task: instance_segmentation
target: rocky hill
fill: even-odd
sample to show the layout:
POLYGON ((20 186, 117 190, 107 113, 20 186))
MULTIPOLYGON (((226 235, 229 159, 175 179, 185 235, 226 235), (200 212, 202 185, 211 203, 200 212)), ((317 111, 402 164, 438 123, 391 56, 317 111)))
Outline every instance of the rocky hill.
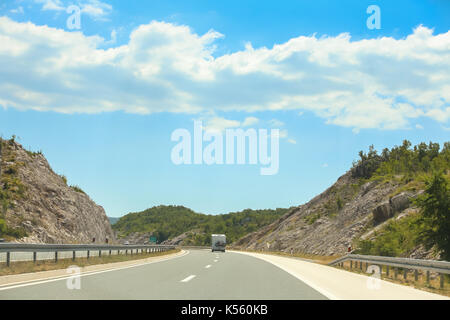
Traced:
POLYGON ((114 235, 107 217, 103 208, 95 203, 78 186, 69 186, 65 177, 59 175, 54 172, 41 152, 29 152, 13 139, 9 140, 1 140, 0 179, 0 199, 1 203, 0 220, 0 236, 11 241, 34 243, 91 243, 94 237, 96 243, 104 243, 108 237, 110 243, 114 241, 114 235))
POLYGON ((403 193, 391 198, 389 203, 390 194, 400 187, 400 184, 389 182, 385 183, 369 182, 360 185, 358 179, 352 178, 351 172, 347 172, 337 180, 335 184, 307 203, 292 209, 278 220, 262 229, 239 240, 235 245, 255 250, 266 249, 289 252, 291 248, 295 251, 323 255, 332 255, 345 253, 352 244, 354 239, 362 235, 364 231, 377 223, 382 222, 409 206, 409 198, 415 195, 411 193, 403 193))
POLYGON ((437 144, 421 144, 411 149, 409 142, 405 141, 403 145, 389 150, 385 149, 380 156, 371 148, 369 154, 360 153, 361 158, 354 167, 338 179, 335 184, 307 203, 294 208, 272 223, 243 237, 234 243, 234 247, 245 249, 308 253, 322 255, 339 255, 347 252, 349 246, 356 248, 365 240, 366 254, 393 255, 409 256, 418 258, 438 256, 433 250, 425 250, 417 238, 418 231, 412 228, 418 228, 417 217, 420 213, 413 201, 424 191, 424 181, 432 172, 440 170, 446 172, 448 180, 450 168, 450 144, 446 143, 441 153, 437 144), (391 228, 387 229, 388 224, 391 228))

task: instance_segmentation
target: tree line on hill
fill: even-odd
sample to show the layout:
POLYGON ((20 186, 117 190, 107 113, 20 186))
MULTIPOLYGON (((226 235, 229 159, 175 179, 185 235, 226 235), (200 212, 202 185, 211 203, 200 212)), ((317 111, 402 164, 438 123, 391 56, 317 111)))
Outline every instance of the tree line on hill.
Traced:
POLYGON ((192 210, 183 206, 169 206, 161 205, 144 210, 141 212, 130 213, 122 217, 111 227, 118 232, 119 237, 123 237, 135 232, 142 233, 150 233, 157 237, 159 243, 172 238, 189 231, 193 231, 186 235, 185 244, 196 245, 209 245, 211 240, 211 233, 226 234, 228 243, 233 242, 248 233, 255 231, 264 226, 271 223, 286 213, 289 210, 284 208, 256 210, 248 209, 242 211, 216 215, 208 215, 195 212, 192 210))

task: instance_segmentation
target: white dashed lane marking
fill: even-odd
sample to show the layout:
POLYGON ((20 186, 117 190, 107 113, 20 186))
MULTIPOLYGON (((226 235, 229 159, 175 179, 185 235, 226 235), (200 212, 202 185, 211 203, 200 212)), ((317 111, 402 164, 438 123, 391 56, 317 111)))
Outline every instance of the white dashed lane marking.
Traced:
POLYGON ((187 277, 184 279, 180 281, 182 282, 188 282, 197 276, 195 275, 191 275, 187 277))

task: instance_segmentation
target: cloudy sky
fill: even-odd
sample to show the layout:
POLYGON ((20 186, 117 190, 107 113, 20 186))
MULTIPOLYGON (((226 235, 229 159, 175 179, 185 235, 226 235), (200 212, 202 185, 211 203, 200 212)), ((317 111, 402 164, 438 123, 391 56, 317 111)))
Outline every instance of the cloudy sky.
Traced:
POLYGON ((43 151, 56 171, 67 175, 69 183, 79 185, 113 217, 159 204, 182 204, 204 213, 219 213, 247 208, 283 207, 302 204, 327 187, 350 167, 358 152, 372 144, 379 149, 400 144, 405 137, 415 143, 432 140, 441 143, 450 139, 450 1, 377 1, 381 14, 381 29, 369 29, 367 8, 373 1, 273 1, 184 1, 10 0, 0 2, 0 132, 5 138, 15 133, 26 148, 43 151), (175 166, 170 159, 172 131, 178 128, 192 129, 193 120, 202 120, 206 128, 222 131, 226 128, 277 128, 281 130, 279 174, 272 176, 259 176, 259 166, 249 165, 175 166), (73 29, 67 22, 73 13, 69 6, 76 6, 80 12, 80 29, 73 29))

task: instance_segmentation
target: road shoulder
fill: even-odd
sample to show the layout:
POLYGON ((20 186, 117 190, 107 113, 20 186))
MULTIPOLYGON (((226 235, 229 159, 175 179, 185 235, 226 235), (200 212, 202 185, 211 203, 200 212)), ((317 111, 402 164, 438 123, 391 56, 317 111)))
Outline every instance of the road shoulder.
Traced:
POLYGON ((432 300, 449 299, 448 297, 432 293, 378 279, 372 277, 349 272, 328 266, 292 258, 265 254, 232 250, 232 252, 248 255, 269 262, 294 276, 316 290, 331 299, 344 300, 419 300, 432 300))
MULTIPOLYGON (((119 262, 103 264, 91 265, 80 268, 81 276, 85 275, 118 270, 125 268, 135 267, 147 264, 165 261, 184 256, 190 252, 186 250, 182 250, 175 253, 135 260, 131 260, 119 262)), ((55 270, 43 271, 38 272, 19 274, 0 276, 0 289, 6 287, 25 284, 28 283, 67 278, 71 276, 67 269, 59 269, 55 270)), ((76 266, 76 262, 74 262, 73 266, 76 266)))

